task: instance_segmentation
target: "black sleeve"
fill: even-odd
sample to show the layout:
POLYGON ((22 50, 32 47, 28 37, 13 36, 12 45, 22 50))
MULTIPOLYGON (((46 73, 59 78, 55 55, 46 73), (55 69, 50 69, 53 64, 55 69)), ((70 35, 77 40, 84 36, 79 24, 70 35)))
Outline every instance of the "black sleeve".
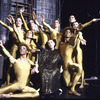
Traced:
POLYGON ((36 39, 33 39, 34 42, 40 50, 41 51, 45 50, 36 42, 36 39))

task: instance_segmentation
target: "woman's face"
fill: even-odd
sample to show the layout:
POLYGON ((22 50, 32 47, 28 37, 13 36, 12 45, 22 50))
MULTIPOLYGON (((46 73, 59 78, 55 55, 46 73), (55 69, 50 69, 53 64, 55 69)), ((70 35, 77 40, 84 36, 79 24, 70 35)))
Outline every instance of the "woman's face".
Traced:
POLYGON ((55 42, 53 40, 49 40, 48 43, 49 48, 51 49, 55 47, 55 42))
POLYGON ((79 23, 78 22, 74 22, 73 24, 73 28, 76 29, 79 27, 79 23))
POLYGON ((23 23, 22 22, 21 18, 17 18, 16 23, 17 28, 18 27, 22 26, 23 23))
POLYGON ((33 36, 32 37, 32 32, 30 31, 28 31, 26 35, 27 38, 32 38, 33 36))
POLYGON ((55 20, 54 25, 55 28, 58 28, 60 25, 58 20, 55 20))
POLYGON ((35 27, 35 22, 34 24, 33 20, 30 20, 29 22, 31 27, 35 27))

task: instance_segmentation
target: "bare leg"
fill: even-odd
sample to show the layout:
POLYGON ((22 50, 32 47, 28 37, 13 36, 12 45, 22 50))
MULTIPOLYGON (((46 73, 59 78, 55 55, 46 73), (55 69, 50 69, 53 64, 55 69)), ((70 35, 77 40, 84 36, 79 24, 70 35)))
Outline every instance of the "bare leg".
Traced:
MULTIPOLYGON (((82 64, 83 60, 83 56, 82 49, 79 47, 77 47, 77 63, 82 66, 83 66, 83 62, 82 64)), ((82 70, 81 82, 81 86, 80 84, 79 88, 84 88, 84 70, 82 70)))
POLYGON ((26 86, 22 91, 22 93, 16 94, 11 94, 11 97, 16 98, 16 97, 19 98, 17 97, 22 98, 32 97, 30 98, 38 97, 39 96, 39 92, 33 88, 26 86))
POLYGON ((13 92, 17 90, 18 90, 18 84, 16 83, 12 83, 11 85, 5 86, 0 88, 0 94, 8 93, 13 92))
POLYGON ((67 87, 70 86, 70 74, 68 70, 64 70, 63 72, 63 76, 65 83, 67 87))
POLYGON ((78 82, 80 77, 81 77, 82 71, 82 66, 80 66, 80 65, 75 63, 71 63, 69 67, 73 67, 71 68, 75 67, 73 68, 77 69, 77 71, 73 80, 71 89, 70 89, 69 93, 72 93, 78 96, 82 95, 81 94, 75 91, 75 87, 77 83, 78 82))

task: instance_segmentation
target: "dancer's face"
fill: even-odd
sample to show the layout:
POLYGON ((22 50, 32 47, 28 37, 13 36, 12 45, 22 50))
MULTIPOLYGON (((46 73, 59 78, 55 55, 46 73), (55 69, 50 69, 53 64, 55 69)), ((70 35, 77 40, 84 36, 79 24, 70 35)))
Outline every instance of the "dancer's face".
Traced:
POLYGON ((17 28, 18 27, 22 26, 23 23, 22 22, 21 18, 17 18, 16 23, 17 28))
POLYGON ((76 29, 79 27, 79 23, 78 22, 74 22, 73 24, 73 28, 76 29))
POLYGON ((67 29, 65 32, 65 36, 64 34, 65 38, 68 37, 70 38, 72 34, 71 35, 71 30, 67 29))
POLYGON ((48 28, 45 26, 43 26, 45 32, 48 32, 48 28))
POLYGON ((53 40, 49 40, 48 43, 49 48, 52 49, 55 47, 55 42, 53 40))
POLYGON ((33 36, 32 35, 32 31, 28 31, 26 35, 26 38, 32 38, 33 36))
POLYGON ((59 21, 57 20, 55 20, 54 25, 55 28, 58 28, 60 25, 59 21))
POLYGON ((74 14, 73 16, 72 14, 69 18, 69 23, 72 23, 76 21, 74 14))
POLYGON ((21 46, 20 49, 20 54, 23 55, 27 54, 28 52, 27 48, 25 47, 27 46, 21 46))
POLYGON ((30 20, 29 22, 32 28, 33 26, 35 29, 35 24, 33 20, 30 20))

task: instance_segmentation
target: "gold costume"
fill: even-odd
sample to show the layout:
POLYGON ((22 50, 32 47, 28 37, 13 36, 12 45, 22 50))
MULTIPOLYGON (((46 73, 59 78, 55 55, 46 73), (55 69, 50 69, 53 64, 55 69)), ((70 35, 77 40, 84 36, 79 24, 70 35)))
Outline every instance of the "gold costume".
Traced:
MULTIPOLYGON (((0 20, 0 24, 5 27, 11 32, 12 32, 12 34, 14 42, 11 48, 11 52, 10 52, 13 57, 16 58, 16 51, 18 50, 18 46, 17 46, 19 42, 17 39, 17 37, 12 27, 9 26, 0 20)), ((18 30, 19 32, 20 38, 24 39, 24 34, 26 33, 22 30, 18 30)))
MULTIPOLYGON (((26 31, 30 30, 27 25, 23 16, 22 13, 20 13, 21 17, 22 20, 26 31)), ((36 32, 32 30, 31 30, 33 33, 33 38, 37 40, 35 41, 38 42, 39 36, 38 32, 36 32)), ((36 44, 32 41, 32 45, 33 44, 35 48, 37 48, 36 44)))
POLYGON ((39 29, 40 34, 42 39, 42 46, 41 44, 42 48, 45 48, 45 45, 46 43, 50 38, 49 34, 45 32, 42 30, 40 24, 36 21, 38 20, 34 20, 37 25, 39 29))
POLYGON ((73 38, 71 38, 69 42, 63 43, 60 44, 60 51, 62 58, 64 62, 63 75, 66 85, 67 86, 71 86, 71 90, 70 88, 71 93, 75 94, 76 95, 81 95, 75 91, 75 87, 78 81, 81 76, 82 72, 82 66, 76 63, 73 63, 72 56, 72 54, 77 42, 77 35, 73 38), (75 75, 73 79, 72 78, 72 83, 71 80, 71 75, 69 70, 76 72, 75 73, 75 75))
POLYGON ((35 89, 28 86, 27 87, 28 80, 30 73, 30 69, 32 64, 33 65, 35 64, 31 61, 27 59, 27 62, 22 62, 18 60, 17 60, 11 56, 9 52, 4 48, 3 49, 4 53, 9 57, 10 61, 13 65, 16 78, 13 83, 7 86, 1 87, 0 90, 0 94, 8 93, 17 91, 21 91, 21 93, 15 94, 11 93, 10 96, 13 97, 21 97, 19 98, 24 97, 38 97, 39 95, 39 94, 35 89))
POLYGON ((13 24, 13 28, 17 37, 18 37, 19 42, 22 44, 26 44, 28 46, 29 50, 28 56, 27 57, 28 59, 32 59, 33 63, 35 61, 35 57, 32 57, 32 55, 31 50, 34 49, 38 51, 40 50, 38 48, 37 50, 34 46, 32 41, 31 40, 30 38, 30 43, 27 43, 27 41, 21 38, 19 32, 18 32, 15 24, 13 24))
MULTIPOLYGON (((82 66, 83 66, 83 54, 82 50, 80 46, 80 42, 83 38, 83 36, 82 32, 79 32, 79 38, 77 40, 77 44, 75 48, 76 54, 73 56, 76 56, 76 62, 82 66)), ((83 88, 83 85, 87 84, 86 85, 88 84, 84 82, 84 71, 83 69, 81 79, 81 83, 80 88, 83 88)), ((84 24, 81 24, 81 29, 82 29, 90 25, 92 24, 90 23, 94 22, 92 20, 84 24)))
MULTIPOLYGON (((18 49, 18 46, 19 42, 15 33, 12 27, 9 26, 0 20, 0 24, 5 27, 11 32, 12 32, 13 42, 13 44, 11 48, 10 53, 15 59, 16 57, 16 53, 18 49)), ((11 69, 12 65, 10 64, 8 69, 7 76, 7 80, 6 84, 9 84, 10 82, 10 77, 9 73, 11 69)), ((22 30, 18 30, 19 32, 20 38, 23 39, 24 37, 25 32, 22 30)))
POLYGON ((54 29, 48 24, 43 21, 43 25, 47 27, 48 27, 48 28, 50 31, 50 39, 55 39, 56 40, 56 44, 55 49, 58 49, 62 39, 62 33, 58 32, 54 29))

